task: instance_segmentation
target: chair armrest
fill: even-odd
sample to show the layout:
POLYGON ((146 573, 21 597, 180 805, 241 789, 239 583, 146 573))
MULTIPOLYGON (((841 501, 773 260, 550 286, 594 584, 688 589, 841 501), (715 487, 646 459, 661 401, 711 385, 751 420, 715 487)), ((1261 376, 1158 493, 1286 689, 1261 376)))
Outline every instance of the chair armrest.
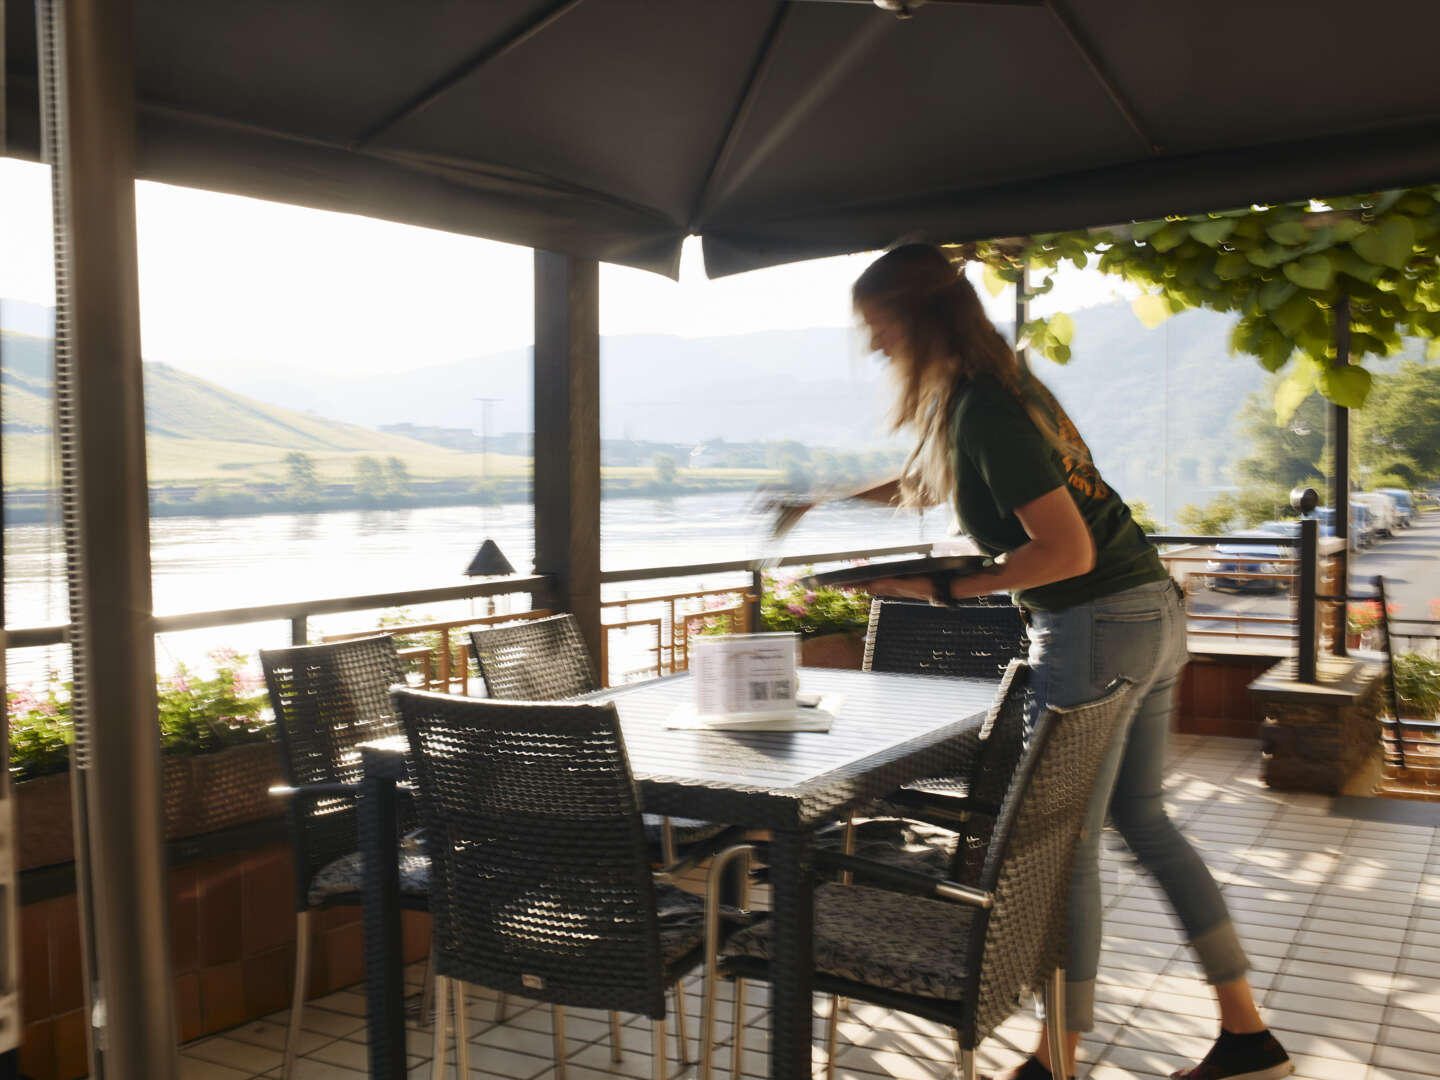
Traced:
POLYGON ((744 839, 746 828, 738 826, 730 826, 711 838, 688 845, 684 854, 675 862, 656 871, 652 875, 657 882, 674 883, 674 879, 708 859, 717 852, 735 845, 744 839))
POLYGON ((293 786, 280 784, 269 787, 266 793, 273 797, 323 798, 344 795, 359 795, 362 785, 353 783, 317 783, 293 786))
POLYGON ((998 814, 999 806, 967 796, 958 796, 935 791, 928 791, 903 787, 885 798, 886 803, 909 812, 907 816, 932 824, 943 826, 962 824, 978 813, 994 816, 998 814))
POLYGON ((945 879, 937 879, 929 876, 860 857, 830 852, 817 851, 816 861, 909 893, 916 893, 939 899, 951 900, 986 909, 992 907, 994 902, 993 894, 973 887, 945 879))

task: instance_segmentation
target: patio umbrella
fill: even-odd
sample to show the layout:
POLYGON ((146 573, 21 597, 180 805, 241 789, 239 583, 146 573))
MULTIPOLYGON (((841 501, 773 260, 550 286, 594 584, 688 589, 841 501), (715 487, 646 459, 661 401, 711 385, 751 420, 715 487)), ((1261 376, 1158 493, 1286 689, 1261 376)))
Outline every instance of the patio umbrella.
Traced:
MULTIPOLYGON (((1348 0, 1044 0, 503 0, 402 3, 379 0, 261 0, 241 5, 135 0, 140 177, 401 221, 676 274, 684 236, 701 234, 711 275, 880 246, 906 235, 947 241, 1015 234, 1428 182, 1440 175, 1440 89, 1432 70, 1440 7, 1431 0, 1373 0, 1360 11, 1348 0)), ((33 9, 17 0, 7 5, 9 152, 35 156, 39 142, 33 9)))

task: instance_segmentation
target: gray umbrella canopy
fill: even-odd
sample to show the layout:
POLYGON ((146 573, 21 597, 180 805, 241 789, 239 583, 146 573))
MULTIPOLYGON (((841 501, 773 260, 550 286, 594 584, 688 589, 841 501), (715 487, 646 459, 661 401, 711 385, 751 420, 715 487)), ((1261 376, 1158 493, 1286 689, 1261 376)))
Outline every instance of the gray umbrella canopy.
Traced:
MULTIPOLYGON (((683 237, 700 233, 711 275, 883 246, 904 235, 956 241, 1431 182, 1440 176, 1440 84, 1434 69, 1440 2, 1423 0, 1004 0, 922 3, 903 21, 869 2, 795 0, 255 0, 242 4, 136 0, 140 175, 145 178, 390 219, 676 274, 683 237)), ((38 138, 33 10, 21 0, 6 4, 9 152, 35 157, 38 138)))

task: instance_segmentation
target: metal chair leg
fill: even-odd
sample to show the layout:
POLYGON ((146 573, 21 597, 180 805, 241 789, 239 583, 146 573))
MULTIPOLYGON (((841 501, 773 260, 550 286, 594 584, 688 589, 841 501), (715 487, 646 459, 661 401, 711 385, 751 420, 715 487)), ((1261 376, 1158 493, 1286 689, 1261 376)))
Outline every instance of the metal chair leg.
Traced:
POLYGON ((621 1023, 619 1013, 612 1011, 610 1015, 610 1028, 611 1062, 617 1064, 623 1061, 621 1030, 621 1023))
POLYGON ((1066 1054, 1065 1003, 1065 970, 1057 966, 1046 983, 1044 994, 1045 1027, 1050 1053, 1053 1075, 1069 1077, 1070 1067, 1066 1054))
POLYGON ((508 1002, 508 995, 504 992, 500 992, 497 997, 494 1016, 494 1022, 499 1023, 503 1023, 506 1017, 508 1002))
MULTIPOLYGON (((725 871, 733 859, 743 854, 747 856, 754 850, 753 845, 736 845, 715 855, 712 859, 707 881, 707 895, 705 921, 705 949, 702 1006, 700 1029, 700 1080, 712 1080, 713 1068, 714 1034, 719 936, 719 912, 715 899, 719 894, 719 886, 725 871)), ((743 981, 737 980, 737 1009, 743 1011, 743 981)), ((747 902, 746 889, 742 883, 741 906, 747 902)), ((737 1011, 737 1037, 742 1013, 737 1011)), ((748 882, 748 865, 741 881, 748 882)))
POLYGON ((961 1080, 976 1080, 974 1053, 972 1050, 962 1050, 960 1052, 960 1074, 961 1080))
POLYGON ((452 980, 452 991, 455 1001, 455 1022, 456 1064, 457 1080, 469 1080, 469 1058, 466 989, 465 983, 459 980, 452 980))
POLYGON ((837 995, 831 995, 831 1008, 827 1019, 826 1034, 826 1080, 834 1080, 836 1049, 839 1013, 842 1005, 842 998, 837 995))
POLYGON ((652 1050, 653 1054, 652 1073, 653 1080, 667 1080, 668 1070, 665 1047, 666 1039, 666 1023, 662 1018, 652 1021, 652 1050))
POLYGON ((296 924, 296 959, 291 1009, 285 1044, 282 1076, 288 1080, 294 1075, 300 1037, 303 1008, 306 997, 310 956, 309 910, 297 913, 296 924))
POLYGON ((688 1026, 685 1001, 683 979, 677 979, 673 989, 675 1004, 676 1023, 675 1038, 678 1062, 683 1066, 688 1066, 693 1063, 689 1053, 687 1028, 688 1026))
POLYGON ((422 1029, 432 1022, 434 1006, 435 954, 433 932, 431 941, 422 988, 422 995, 419 1020, 422 1029))
POLYGON ((734 980, 734 992, 735 996, 733 1022, 731 1080, 740 1080, 743 1054, 744 1015, 746 980, 738 978, 734 980))
POLYGON ((446 1045, 449 1022, 449 979, 437 975, 435 982, 436 1016, 433 1033, 433 1041, 432 1080, 445 1080, 446 1064, 446 1045))
POLYGON ((564 1018, 565 1014, 564 1007, 559 1005, 552 1005, 553 1054, 554 1060, 554 1069, 556 1080, 565 1080, 567 1074, 566 1065, 565 1035, 564 1018))

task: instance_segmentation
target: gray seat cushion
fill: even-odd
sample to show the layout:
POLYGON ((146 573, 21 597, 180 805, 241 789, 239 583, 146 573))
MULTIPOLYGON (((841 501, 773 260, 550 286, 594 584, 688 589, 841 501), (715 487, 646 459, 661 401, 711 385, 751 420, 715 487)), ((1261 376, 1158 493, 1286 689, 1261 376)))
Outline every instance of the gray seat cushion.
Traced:
MULTIPOLYGON (((858 983, 922 997, 956 1001, 963 995, 969 970, 968 943, 974 908, 862 886, 823 885, 815 891, 814 949, 816 971, 858 983)), ((767 920, 736 932, 723 948, 724 955, 770 959, 771 922, 767 920)))
MULTIPOLYGON (((362 893, 364 881, 363 854, 357 851, 342 857, 325 866, 312 878, 307 895, 308 904, 318 906, 337 897, 362 893)), ((410 897, 426 897, 429 893, 430 863, 416 840, 402 841, 399 860, 400 894, 410 897)))
MULTIPOLYGON (((720 824, 680 817, 670 817, 675 843, 680 846, 710 839, 722 832, 726 826, 720 824)), ((650 845, 658 847, 662 843, 664 818, 660 815, 644 814, 642 816, 647 841, 650 845)))

